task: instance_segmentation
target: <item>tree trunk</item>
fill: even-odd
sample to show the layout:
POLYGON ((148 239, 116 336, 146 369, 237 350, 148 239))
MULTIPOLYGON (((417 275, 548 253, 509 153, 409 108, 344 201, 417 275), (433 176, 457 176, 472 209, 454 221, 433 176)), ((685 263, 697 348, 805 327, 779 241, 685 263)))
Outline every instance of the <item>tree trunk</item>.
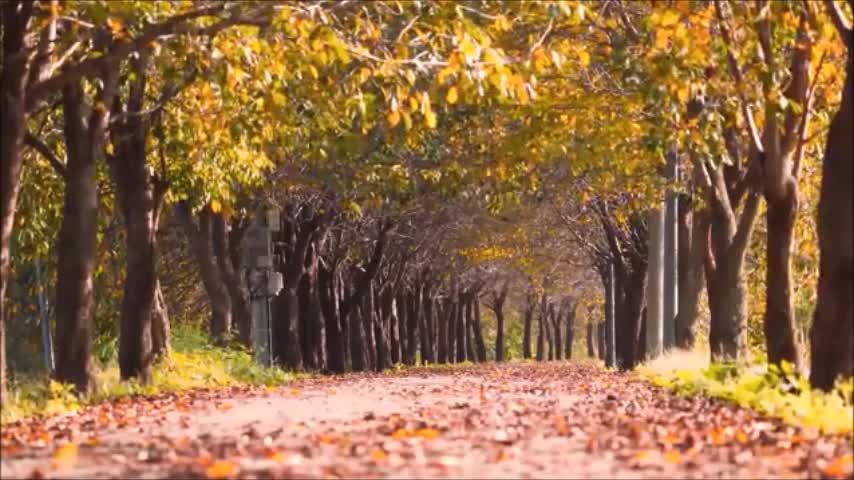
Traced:
POLYGON ((0 82, 0 117, 2 128, 0 135, 0 214, 0 406, 6 397, 6 372, 5 321, 7 312, 5 295, 10 278, 10 244, 15 221, 16 206, 21 182, 22 148, 26 130, 26 87, 30 68, 28 51, 31 47, 32 35, 28 35, 34 2, 3 2, 2 8, 3 54, 3 65, 0 82))
POLYGON ((345 356, 344 341, 338 315, 338 298, 336 284, 336 273, 333 268, 320 264, 318 272, 319 295, 325 323, 325 336, 327 357, 326 361, 328 370, 333 373, 345 373, 345 356))
MULTIPOLYGON (((94 385, 91 359, 92 323, 94 303, 93 280, 97 242, 97 220, 98 206, 96 172, 96 155, 102 151, 104 130, 109 120, 109 109, 103 108, 90 110, 84 104, 82 82, 77 82, 63 88, 64 131, 67 156, 67 173, 62 222, 59 234, 57 274, 57 334, 56 379, 61 382, 72 383, 79 393, 88 393, 94 385)), ((107 74, 103 80, 104 86, 95 101, 110 105, 116 89, 116 74, 112 72, 107 74)))
POLYGON ((369 309, 374 317, 373 322, 376 341, 376 358, 375 367, 376 371, 380 372, 392 366, 390 355, 390 340, 389 338, 385 310, 382 305, 382 297, 378 294, 378 290, 372 283, 368 295, 369 309))
POLYGON ((537 318, 537 351, 535 359, 539 362, 542 362, 546 357, 546 352, 544 351, 546 347, 546 338, 543 319, 543 313, 541 308, 540 310, 540 314, 537 318))
POLYGON ((409 322, 408 318, 410 313, 408 301, 408 296, 404 291, 398 294, 396 301, 397 309, 398 330, 400 337, 401 353, 400 362, 404 364, 408 364, 410 357, 410 349, 412 345, 409 341, 409 332, 408 330, 409 322))
POLYGON ((587 337, 586 335, 587 353, 588 357, 593 359, 597 358, 597 341, 596 339, 597 331, 595 323, 588 318, 587 327, 587 337))
POLYGON ((470 307, 469 304, 469 293, 464 291, 460 292, 457 313, 455 323, 456 355, 456 362, 465 362, 467 359, 467 322, 465 310, 470 307))
POLYGON ((210 335, 216 345, 224 344, 228 327, 231 323, 231 299, 220 272, 216 264, 212 245, 211 214, 209 206, 204 207, 199 214, 199 222, 198 227, 193 219, 186 203, 179 203, 176 208, 186 232, 192 253, 198 266, 203 285, 210 301, 212 310, 209 326, 210 335))
POLYGON ((377 339, 375 335, 374 309, 370 297, 370 291, 362 298, 362 325, 365 336, 365 347, 366 369, 371 370, 376 370, 378 365, 377 356, 377 339))
POLYGON ((644 330, 642 326, 642 311, 645 303, 646 277, 646 260, 635 255, 631 260, 631 270, 627 280, 623 283, 626 287, 623 296, 620 321, 624 334, 621 339, 621 347, 622 369, 627 370, 633 369, 641 360, 641 343, 645 344, 644 339, 644 330))
MULTIPOLYGON (((231 323, 226 330, 230 331, 232 325, 236 326, 241 343, 248 347, 252 345, 251 334, 251 318, 251 308, 248 290, 239 273, 241 264, 235 263, 231 241, 240 239, 227 233, 227 219, 222 211, 212 213, 212 242, 217 265, 223 283, 228 293, 231 306, 231 323)), ((239 245, 235 245, 233 249, 239 249, 239 245)))
POLYGON ((389 290, 388 294, 391 308, 389 317, 391 336, 391 355, 392 363, 395 365, 402 362, 403 356, 403 349, 402 340, 406 338, 401 334, 400 325, 399 314, 401 307, 397 296, 389 290))
POLYGON ((395 348, 399 348, 397 341, 393 336, 394 332, 392 325, 393 296, 390 290, 390 286, 385 286, 378 295, 378 303, 379 317, 378 322, 380 325, 383 333, 382 352, 381 351, 383 369, 393 367, 397 358, 394 354, 395 348))
POLYGON ((449 352, 448 331, 448 326, 452 317, 452 312, 455 308, 450 296, 444 300, 444 307, 440 310, 438 320, 438 338, 437 359, 438 363, 443 364, 449 363, 448 352, 449 352))
POLYGON ((467 360, 474 362, 478 361, 476 356, 473 326, 474 306, 474 301, 473 299, 474 295, 470 295, 466 308, 465 316, 466 330, 466 346, 467 360))
POLYGON ((848 54, 847 69, 840 108, 832 119, 823 157, 821 189, 818 208, 818 231, 820 258, 816 308, 810 332, 811 356, 810 384, 818 389, 830 390, 838 377, 850 378, 854 372, 854 337, 850 334, 854 325, 854 228, 851 221, 854 216, 854 186, 852 182, 852 127, 852 98, 854 87, 854 54, 850 46, 852 31, 847 29, 848 54))
POLYGON ((499 293, 493 292, 492 309, 495 315, 496 319, 495 362, 503 362, 505 359, 504 349, 505 351, 504 338, 504 326, 505 322, 503 310, 504 305, 508 291, 509 283, 505 281, 499 293))
POLYGON ((565 357, 568 361, 572 359, 572 354, 574 338, 574 334, 575 318, 577 305, 575 299, 569 299, 566 307, 565 314, 565 320, 566 324, 565 331, 565 343, 564 347, 565 357))
POLYGON ((531 339, 532 321, 534 306, 534 296, 530 292, 527 296, 526 306, 523 318, 523 338, 522 343, 523 358, 530 359, 532 355, 531 348, 531 339))
POLYGON ((234 313, 233 323, 237 329, 239 342, 248 348, 253 345, 252 332, 251 300, 243 270, 241 245, 245 228, 245 222, 232 222, 227 238, 228 248, 228 254, 232 268, 225 277, 234 307, 234 313))
POLYGON ((151 333, 152 347, 152 355, 154 359, 168 356, 170 351, 170 325, 167 305, 160 285, 159 279, 155 279, 155 295, 152 313, 151 333))
POLYGON ((474 334, 475 349, 477 356, 477 361, 482 362, 487 361, 486 347, 482 331, 482 327, 480 307, 480 303, 477 295, 476 294, 473 300, 474 306, 474 314, 472 326, 474 334))
POLYGON ((428 283, 424 288, 422 294, 422 299, 421 308, 423 312, 421 319, 419 332, 422 364, 430 364, 434 363, 434 358, 432 341, 433 305, 432 289, 428 283))
POLYGON ((362 314, 360 305, 356 305, 352 310, 348 317, 349 323, 351 359, 351 370, 355 372, 365 371, 367 367, 367 362, 365 354, 365 345, 361 317, 362 314))
POLYGON ((552 321, 554 336, 555 360, 563 360, 563 339, 560 326, 563 320, 564 310, 560 305, 552 313, 552 321))
POLYGON ((696 323, 699 312, 699 305, 700 295, 705 285, 705 278, 703 272, 703 261, 707 250, 708 226, 705 210, 692 211, 689 207, 689 200, 687 196, 681 196, 682 203, 679 207, 678 250, 680 254, 678 258, 678 312, 676 320, 676 347, 688 350, 694 346, 696 334, 696 323))
POLYGON ((734 217, 719 205, 714 208, 718 211, 711 213, 711 233, 713 249, 708 255, 713 255, 713 259, 707 262, 706 275, 710 314, 709 339, 712 361, 739 361, 746 358, 747 350, 746 336, 747 306, 747 293, 743 267, 750 236, 758 209, 759 197, 756 193, 750 192, 740 220, 740 225, 736 230, 734 217))
POLYGON ((420 290, 417 285, 406 295, 407 315, 407 355, 404 362, 408 365, 415 365, 416 361, 416 354, 418 347, 417 339, 418 327, 420 322, 419 317, 420 312, 418 308, 420 301, 420 290))
POLYGON ((766 251, 767 267, 766 271, 765 314, 763 320, 763 326, 769 363, 779 365, 783 360, 794 365, 797 372, 801 370, 799 350, 795 338, 795 320, 793 300, 793 289, 791 281, 791 253, 795 222, 798 206, 798 189, 796 181, 790 178, 782 198, 774 198, 766 193, 766 218, 767 232, 766 251))

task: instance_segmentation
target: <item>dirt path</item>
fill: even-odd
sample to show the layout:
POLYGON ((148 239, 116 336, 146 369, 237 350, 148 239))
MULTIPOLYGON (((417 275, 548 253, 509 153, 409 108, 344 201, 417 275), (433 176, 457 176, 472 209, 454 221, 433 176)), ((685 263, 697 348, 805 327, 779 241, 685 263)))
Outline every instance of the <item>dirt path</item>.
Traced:
POLYGON ((545 363, 414 370, 395 376, 356 375, 308 380, 277 389, 228 389, 127 400, 88 409, 80 414, 15 424, 2 428, 2 478, 40 477, 241 478, 298 477, 487 478, 793 478, 837 476, 851 478, 851 439, 819 436, 721 403, 699 398, 679 398, 622 374, 605 373, 590 366, 567 363, 545 363))

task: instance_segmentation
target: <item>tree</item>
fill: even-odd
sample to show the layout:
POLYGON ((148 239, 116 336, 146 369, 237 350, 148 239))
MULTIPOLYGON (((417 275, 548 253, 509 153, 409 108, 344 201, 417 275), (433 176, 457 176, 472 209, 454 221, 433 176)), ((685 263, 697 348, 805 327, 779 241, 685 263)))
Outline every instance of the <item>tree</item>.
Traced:
MULTIPOLYGON (((841 104, 831 122, 823 157, 821 190, 818 213, 818 225, 820 252, 818 295, 813 322, 810 332, 811 356, 810 383, 815 387, 827 390, 831 388, 838 377, 850 377, 854 371, 852 356, 854 352, 854 341, 851 336, 840 332, 850 332, 854 323, 854 286, 851 273, 854 269, 854 248, 852 218, 852 193, 854 189, 852 185, 852 90, 854 86, 854 56, 851 51, 852 31, 850 24, 834 2, 826 2, 828 12, 839 34, 848 50, 848 55, 841 104)), ((848 1, 849 6, 854 10, 854 3, 848 1)))

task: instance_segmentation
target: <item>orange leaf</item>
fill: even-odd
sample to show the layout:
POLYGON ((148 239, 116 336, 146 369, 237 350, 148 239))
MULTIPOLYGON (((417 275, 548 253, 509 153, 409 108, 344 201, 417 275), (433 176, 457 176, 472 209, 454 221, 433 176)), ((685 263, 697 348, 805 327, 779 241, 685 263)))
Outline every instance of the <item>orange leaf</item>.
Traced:
POLYGON ((284 458, 282 454, 279 452, 275 450, 271 449, 266 449, 265 453, 264 455, 267 460, 269 460, 277 462, 282 462, 284 458))
POLYGON ((736 439, 739 443, 744 444, 748 443, 749 439, 749 438, 746 433, 739 429, 736 433, 736 439))
POLYGON ((441 434, 438 430, 430 428, 423 428, 425 429, 420 429, 414 432, 414 436, 421 437, 427 439, 432 439, 436 438, 441 434))
POLYGON ((237 467, 233 463, 226 461, 217 461, 207 468, 205 472, 207 478, 214 479, 221 479, 235 476, 237 472, 237 467))
POLYGON ((669 463, 673 464, 677 464, 681 462, 681 455, 678 451, 672 450, 668 450, 670 451, 665 452, 663 456, 664 460, 669 463))
POLYGON ((852 465, 854 465, 854 458, 851 454, 847 454, 835 459, 822 470, 822 474, 827 477, 836 478, 844 478, 850 476, 852 472, 852 465))
POLYGON ((78 455, 78 445, 71 443, 66 443, 54 451, 52 458, 54 468, 60 469, 61 468, 70 468, 76 463, 78 455))
POLYGON ((398 429, 392 434, 392 438, 396 439, 400 439, 409 438, 412 434, 413 433, 409 430, 405 429, 398 429))
POLYGON ((373 461, 378 462, 386 461, 387 455, 384 451, 377 449, 372 452, 370 456, 373 461))

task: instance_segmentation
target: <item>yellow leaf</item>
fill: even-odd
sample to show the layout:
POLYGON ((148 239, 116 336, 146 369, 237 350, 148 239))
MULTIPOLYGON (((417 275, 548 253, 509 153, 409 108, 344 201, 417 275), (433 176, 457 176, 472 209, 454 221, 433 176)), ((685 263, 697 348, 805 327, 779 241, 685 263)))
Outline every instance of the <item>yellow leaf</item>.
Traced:
POLYGON ((421 113, 425 115, 432 111, 430 101, 429 95, 427 92, 423 92, 422 94, 420 106, 421 108, 421 113))
POLYGON ((437 119, 435 113, 431 111, 430 111, 425 114, 425 123, 427 127, 432 129, 437 127, 437 119))
POLYGON ((656 49, 663 49, 667 48, 668 42, 672 32, 670 30, 662 29, 658 29, 655 33, 655 40, 654 44, 656 49))
POLYGON ((53 454, 52 461, 54 468, 70 468, 76 463, 78 456, 78 445, 71 443, 66 443, 57 449, 53 454))
POLYGON ((458 99, 458 95, 457 90, 455 86, 451 86, 453 87, 450 87, 447 93, 446 100, 449 104, 454 104, 456 103, 458 99))
POLYGON ((210 205, 210 209, 213 213, 217 213, 221 211, 222 209, 221 203, 217 200, 211 200, 210 205))
POLYGON ((386 118, 387 121, 390 127, 394 128, 400 121, 401 120, 401 116, 399 112, 395 110, 389 112, 386 118))
POLYGON ((235 476, 237 472, 237 468, 233 463, 226 461, 216 461, 205 470, 206 477, 210 479, 220 479, 229 478, 235 476))
POLYGON ((677 97, 681 103, 686 103, 688 99, 689 95, 689 85, 685 85, 677 89, 677 97))
POLYGON ((589 65, 590 61, 590 56, 588 52, 583 49, 578 51, 578 54, 579 60, 582 66, 586 67, 589 65))
POLYGON ((460 51, 468 58, 473 59, 477 53, 478 48, 476 44, 472 42, 466 37, 460 44, 460 51))
POLYGON ((676 24, 679 20, 679 14, 675 12, 671 11, 666 11, 662 16, 660 21, 660 25, 664 27, 668 27, 676 24))

